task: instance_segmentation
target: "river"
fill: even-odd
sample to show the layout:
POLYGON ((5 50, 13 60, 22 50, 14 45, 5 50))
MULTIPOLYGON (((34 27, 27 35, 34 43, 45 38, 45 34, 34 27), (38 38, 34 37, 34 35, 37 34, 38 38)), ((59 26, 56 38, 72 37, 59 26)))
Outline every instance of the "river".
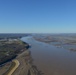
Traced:
POLYGON ((23 37, 22 39, 23 41, 28 43, 31 44, 31 48, 28 49, 31 51, 31 54, 34 61, 33 62, 37 67, 43 74, 44 75, 76 75, 76 52, 72 52, 66 49, 60 48, 56 48, 56 47, 43 42, 36 41, 33 37, 29 36, 31 37, 23 37))

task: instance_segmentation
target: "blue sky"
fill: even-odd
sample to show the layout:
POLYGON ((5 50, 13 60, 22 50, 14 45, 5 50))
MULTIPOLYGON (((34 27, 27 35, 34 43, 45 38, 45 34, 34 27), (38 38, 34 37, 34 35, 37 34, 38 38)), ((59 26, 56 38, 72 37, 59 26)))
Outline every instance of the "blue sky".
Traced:
POLYGON ((0 33, 76 33, 76 0, 0 0, 0 33))

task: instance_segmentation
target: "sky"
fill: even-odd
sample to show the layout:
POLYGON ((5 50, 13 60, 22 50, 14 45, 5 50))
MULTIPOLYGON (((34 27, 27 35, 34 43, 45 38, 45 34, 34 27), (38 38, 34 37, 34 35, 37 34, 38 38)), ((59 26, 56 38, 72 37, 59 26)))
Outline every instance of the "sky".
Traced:
POLYGON ((76 0, 0 0, 0 33, 76 33, 76 0))

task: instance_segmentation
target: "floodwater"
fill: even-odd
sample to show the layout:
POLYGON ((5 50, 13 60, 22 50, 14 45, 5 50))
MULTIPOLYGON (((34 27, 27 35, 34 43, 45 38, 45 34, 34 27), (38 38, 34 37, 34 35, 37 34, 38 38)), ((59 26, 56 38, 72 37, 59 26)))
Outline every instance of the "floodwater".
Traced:
POLYGON ((33 37, 23 37, 22 40, 30 44, 31 44, 32 47, 29 49, 31 52, 33 60, 34 60, 33 63, 37 66, 38 70, 40 70, 43 74, 44 75, 76 75, 76 52, 73 52, 66 49, 60 48, 56 48, 56 47, 43 42, 36 41, 33 37))

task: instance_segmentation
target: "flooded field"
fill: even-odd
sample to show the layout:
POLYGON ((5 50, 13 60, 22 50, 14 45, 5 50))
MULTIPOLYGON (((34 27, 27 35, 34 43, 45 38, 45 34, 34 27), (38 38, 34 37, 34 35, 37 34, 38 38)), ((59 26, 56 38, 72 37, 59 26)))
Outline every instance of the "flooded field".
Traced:
POLYGON ((68 50, 67 51, 67 47, 66 49, 58 47, 60 48, 57 48, 57 47, 50 44, 44 43, 45 42, 40 42, 36 40, 32 37, 23 37, 22 40, 30 44, 31 44, 31 48, 29 49, 31 52, 33 60, 33 62, 42 73, 44 75, 76 75, 76 52, 68 50))

